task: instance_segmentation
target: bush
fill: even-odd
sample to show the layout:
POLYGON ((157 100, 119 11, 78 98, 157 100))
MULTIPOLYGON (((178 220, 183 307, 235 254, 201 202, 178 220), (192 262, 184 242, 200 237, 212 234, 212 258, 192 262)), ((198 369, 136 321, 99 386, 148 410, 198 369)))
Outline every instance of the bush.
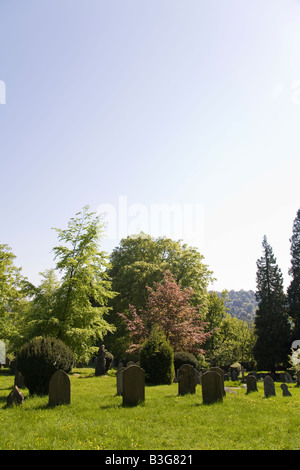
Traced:
POLYGON ((107 373, 110 368, 114 359, 114 357, 110 352, 106 351, 105 352, 105 356, 106 362, 105 369, 107 373))
POLYGON ((23 374, 25 385, 29 390, 29 394, 34 394, 43 395, 48 394, 49 382, 54 372, 60 369, 68 373, 72 369, 73 363, 73 354, 71 351, 62 341, 52 337, 35 337, 21 348, 17 356, 17 370, 23 374))
POLYGON ((174 379, 174 358, 173 349, 163 333, 154 327, 151 332, 148 338, 143 345, 140 354, 140 365, 145 371, 145 382, 155 385, 164 384, 171 384, 174 379))
POLYGON ((194 368, 198 368, 198 361, 196 357, 192 354, 187 352, 181 351, 179 351, 174 353, 174 363, 175 371, 176 371, 184 364, 188 364, 194 367, 194 368))

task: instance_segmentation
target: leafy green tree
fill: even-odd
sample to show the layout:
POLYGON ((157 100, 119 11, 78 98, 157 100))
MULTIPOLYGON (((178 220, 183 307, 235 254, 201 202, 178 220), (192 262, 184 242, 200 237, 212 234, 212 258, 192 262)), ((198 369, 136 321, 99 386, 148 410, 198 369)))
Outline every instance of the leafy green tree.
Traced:
POLYGON ((257 260, 257 285, 256 296, 258 303, 258 309, 256 313, 255 322, 256 342, 254 348, 254 356, 257 361, 258 367, 270 370, 274 372, 277 365, 287 363, 290 344, 290 327, 286 305, 286 298, 283 287, 283 277, 280 269, 277 264, 272 248, 267 241, 267 237, 264 236, 262 245, 263 247, 263 256, 257 260))
POLYGON ((0 340, 5 341, 7 352, 15 336, 18 336, 20 330, 21 324, 19 320, 19 314, 26 306, 26 300, 22 290, 24 279, 21 273, 21 268, 17 268, 14 264, 15 256, 12 252, 10 247, 6 244, 2 244, 0 247, 0 340))
POLYGON ((121 357, 128 346, 128 334, 124 323, 117 313, 130 313, 129 306, 133 305, 138 309, 142 309, 146 306, 148 295, 147 287, 153 287, 155 282, 161 282, 167 269, 174 277, 175 282, 183 288, 192 288, 193 294, 191 301, 192 305, 196 306, 201 304, 203 316, 207 309, 207 287, 212 280, 212 273, 204 263, 202 255, 195 249, 178 241, 163 237, 155 239, 149 235, 142 233, 138 235, 128 237, 121 240, 119 246, 114 249, 110 258, 111 268, 107 271, 112 281, 112 289, 119 294, 110 302, 112 309, 108 320, 118 328, 116 334, 107 336, 105 343, 110 351, 117 357, 121 357))
POLYGON ((292 257, 291 260, 291 267, 288 273, 293 277, 287 291, 288 305, 289 309, 289 313, 292 319, 294 324, 293 333, 293 340, 300 340, 300 209, 299 209, 293 224, 293 232, 292 236, 290 240, 291 246, 290 252, 292 257))
POLYGON ((76 360, 88 360, 98 349, 97 342, 102 340, 107 331, 113 332, 114 328, 104 318, 109 311, 108 302, 115 294, 111 291, 111 285, 106 272, 108 265, 107 255, 99 249, 102 232, 102 223, 99 216, 94 213, 90 213, 88 206, 71 218, 66 229, 56 229, 61 244, 53 248, 57 261, 56 268, 60 275, 59 283, 52 270, 45 272, 43 282, 36 288, 31 285, 27 284, 27 292, 32 294, 32 308, 29 320, 29 327, 31 327, 31 337, 44 334, 51 335, 63 341, 73 352, 76 360))

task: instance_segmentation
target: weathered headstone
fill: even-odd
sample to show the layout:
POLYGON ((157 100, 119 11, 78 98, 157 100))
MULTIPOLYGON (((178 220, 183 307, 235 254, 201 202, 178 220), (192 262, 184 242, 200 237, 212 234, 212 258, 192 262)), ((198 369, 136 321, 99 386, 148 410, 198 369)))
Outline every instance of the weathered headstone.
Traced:
POLYGON ((296 386, 299 387, 300 385, 300 370, 298 370, 296 376, 296 386))
POLYGON ((7 398, 7 406, 10 407, 14 405, 15 404, 22 405, 24 400, 24 396, 23 395, 20 391, 18 387, 15 385, 10 393, 7 398))
POLYGON ((25 388, 25 384, 23 375, 18 371, 16 371, 15 376, 14 385, 15 385, 19 388, 25 388))
POLYGON ((275 387, 274 382, 271 376, 267 375, 264 380, 264 393, 266 398, 270 397, 271 396, 276 396, 275 387))
POLYGON ((247 390, 247 394, 251 392, 258 391, 257 384, 257 380, 255 376, 250 374, 246 378, 247 390))
POLYGON ((49 383, 49 405, 54 406, 62 404, 70 404, 71 398, 71 392, 70 379, 67 373, 61 370, 57 370, 52 376, 49 383))
POLYGON ((117 386, 117 395, 122 395, 123 391, 123 371, 126 369, 123 367, 118 367, 117 374, 116 372, 117 386))
POLYGON ((145 401, 145 371, 137 365, 131 365, 125 368, 123 372, 123 405, 137 405, 140 403, 145 401))
POLYGON ((196 390, 196 379, 195 370, 193 366, 189 364, 183 364, 178 370, 178 394, 181 395, 191 394, 195 394, 196 390))
POLYGON ((219 401, 223 401, 223 396, 224 392, 222 384, 221 375, 214 371, 206 371, 202 376, 202 392, 203 404, 210 404, 219 401))
POLYGON ((221 368, 217 367, 213 367, 209 370, 216 372, 220 375, 222 384, 223 392, 224 397, 226 394, 224 383, 224 372, 221 368))
POLYGON ((288 387, 284 382, 283 384, 282 382, 281 387, 283 394, 283 396, 291 396, 293 395, 289 392, 288 387))
POLYGON ((96 359, 95 374, 95 376, 99 376, 106 375, 106 358, 105 345, 101 345, 101 346, 98 351, 98 355, 96 359))

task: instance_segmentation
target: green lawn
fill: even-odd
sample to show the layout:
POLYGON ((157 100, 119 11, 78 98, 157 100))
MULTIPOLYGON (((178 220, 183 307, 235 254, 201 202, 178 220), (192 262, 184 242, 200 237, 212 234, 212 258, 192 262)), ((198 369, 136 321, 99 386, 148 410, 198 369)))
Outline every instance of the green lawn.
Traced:
MULTIPOLYGON (((178 389, 176 384, 165 386, 146 387, 145 403, 136 407, 122 407, 122 397, 116 395, 116 380, 113 370, 108 377, 95 377, 93 369, 74 369, 70 375, 71 383, 71 404, 48 408, 48 397, 29 396, 27 389, 21 390, 25 397, 23 405, 6 409, 6 399, 13 385, 14 377, 8 375, 4 368, 0 370, 0 449, 42 449, 51 449, 138 450, 202 450, 206 449, 277 450, 285 449, 300 450, 300 389, 293 384, 288 385, 293 397, 283 397, 280 384, 276 383, 276 397, 264 398, 263 384, 258 382, 258 391, 247 395, 245 388, 232 389, 233 394, 228 392, 223 402, 211 405, 203 405, 202 400, 201 386, 197 386, 196 395, 177 396, 178 389)), ((239 383, 225 382, 226 386, 239 386, 239 383)))

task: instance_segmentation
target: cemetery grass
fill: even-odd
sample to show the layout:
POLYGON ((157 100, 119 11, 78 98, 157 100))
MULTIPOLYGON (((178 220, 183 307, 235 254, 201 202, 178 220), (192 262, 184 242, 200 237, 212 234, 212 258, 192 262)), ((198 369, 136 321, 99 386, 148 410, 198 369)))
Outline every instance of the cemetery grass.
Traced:
POLYGON ((258 391, 246 395, 246 389, 241 387, 240 383, 225 382, 226 386, 232 387, 232 393, 227 393, 223 402, 210 405, 203 405, 202 400, 201 386, 197 386, 195 395, 178 396, 178 384, 145 387, 145 403, 134 407, 122 407, 122 397, 116 395, 116 382, 115 371, 110 371, 107 377, 95 377, 93 369, 74 369, 70 375, 71 385, 71 404, 52 407, 48 407, 48 396, 29 396, 28 389, 21 389, 25 399, 23 405, 6 408, 6 399, 14 383, 14 377, 9 375, 7 370, 0 369, 0 450, 283 450, 300 450, 300 389, 293 384, 288 384, 292 397, 283 397, 280 383, 276 383, 276 397, 264 398, 263 384, 258 381, 258 391))

